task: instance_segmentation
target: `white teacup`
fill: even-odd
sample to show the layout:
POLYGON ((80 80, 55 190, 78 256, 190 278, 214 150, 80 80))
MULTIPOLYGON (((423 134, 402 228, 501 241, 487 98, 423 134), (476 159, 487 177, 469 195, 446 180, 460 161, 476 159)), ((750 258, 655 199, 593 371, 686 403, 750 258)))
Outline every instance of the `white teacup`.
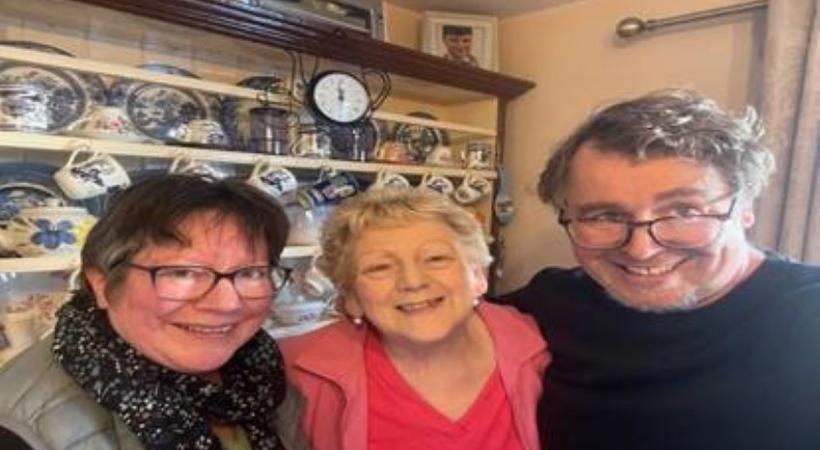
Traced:
POLYGON ((246 182, 256 187, 269 195, 277 198, 294 191, 298 188, 298 181, 294 174, 285 168, 272 163, 263 161, 256 164, 246 182))
POLYGON ((169 174, 178 174, 193 175, 208 179, 215 180, 221 179, 227 176, 223 171, 208 163, 185 156, 179 156, 172 161, 168 171, 169 174))
POLYGON ((184 124, 181 124, 175 128, 169 131, 169 137, 182 143, 204 145, 224 146, 228 144, 227 136, 222 127, 218 122, 208 119, 196 119, 184 124))
POLYGON ((127 115, 120 107, 110 106, 94 105, 88 113, 82 118, 72 124, 70 129, 70 133, 75 135, 87 137, 109 139, 127 141, 142 141, 146 138, 140 134, 127 115))
POLYGON ((459 186, 453 193, 453 199, 460 204, 465 205, 476 203, 484 197, 490 194, 492 187, 490 181, 482 177, 471 174, 467 174, 459 186))
POLYGON ((452 150, 451 147, 443 145, 439 145, 432 150, 426 157, 425 162, 430 165, 441 166, 454 166, 458 165, 452 150))
POLYGON ((418 186, 420 188, 432 190, 444 195, 450 195, 454 192, 455 188, 454 184, 447 177, 430 173, 426 173, 422 178, 418 186))
POLYGON ((280 303, 274 302, 272 309, 273 315, 278 323, 288 326, 300 325, 315 322, 324 318, 329 308, 329 302, 321 300, 308 300, 288 303, 280 303))
POLYGON ((375 189, 391 188, 396 189, 410 188, 411 184, 407 178, 400 174, 389 170, 381 170, 377 175, 375 179, 368 188, 368 190, 375 189))
POLYGON ((15 251, 24 256, 35 256, 65 254, 72 254, 80 251, 84 237, 96 220, 84 207, 47 206, 45 207, 25 208, 9 221, 5 230, 0 230, 0 247, 15 251))
POLYGON ((127 171, 110 155, 99 152, 90 152, 86 149, 78 149, 73 152, 65 165, 54 174, 54 179, 63 191, 71 198, 77 200, 85 199, 116 191, 127 187, 131 182, 127 171), (83 160, 79 158, 80 154, 87 155, 83 160))
POLYGON ((469 169, 487 169, 493 167, 493 151, 492 146, 489 142, 473 141, 466 144, 462 154, 462 159, 465 167, 469 169))

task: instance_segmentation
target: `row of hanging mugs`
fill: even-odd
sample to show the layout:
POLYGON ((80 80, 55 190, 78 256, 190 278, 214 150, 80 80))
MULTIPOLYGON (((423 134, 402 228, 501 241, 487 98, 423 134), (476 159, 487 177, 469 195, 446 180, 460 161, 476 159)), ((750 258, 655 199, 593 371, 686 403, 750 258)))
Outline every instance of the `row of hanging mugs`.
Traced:
MULTIPOLYGON (((110 154, 92 151, 87 147, 80 147, 71 153, 66 164, 55 172, 54 179, 70 199, 81 200, 115 192, 129 185, 131 181, 127 170, 110 154)), ((361 191, 358 181, 353 175, 324 167, 320 172, 317 180, 297 194, 296 198, 303 206, 312 207, 330 203, 334 204, 361 191)), ((463 205, 473 204, 490 194, 492 183, 484 177, 468 172, 459 186, 455 186, 451 180, 444 176, 429 172, 421 177, 419 187, 428 188, 451 197, 457 202, 463 205)), ((255 164, 246 181, 275 198, 280 198, 299 189, 298 179, 291 171, 269 160, 263 160, 255 164)), ((168 173, 190 174, 213 179, 226 178, 229 174, 214 164, 180 154, 169 166, 168 173)), ((402 174, 389 170, 382 170, 376 176, 369 189, 388 187, 406 188, 411 186, 411 182, 402 174)))

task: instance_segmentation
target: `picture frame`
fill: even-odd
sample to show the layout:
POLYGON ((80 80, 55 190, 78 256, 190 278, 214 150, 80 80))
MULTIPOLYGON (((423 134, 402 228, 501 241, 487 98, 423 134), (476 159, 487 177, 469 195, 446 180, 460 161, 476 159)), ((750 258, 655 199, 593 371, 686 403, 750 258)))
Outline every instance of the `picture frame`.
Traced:
POLYGON ((496 17, 492 16, 452 13, 439 11, 426 11, 423 16, 422 25, 422 50, 427 53, 472 66, 494 71, 498 69, 498 56, 497 33, 498 21, 496 17))

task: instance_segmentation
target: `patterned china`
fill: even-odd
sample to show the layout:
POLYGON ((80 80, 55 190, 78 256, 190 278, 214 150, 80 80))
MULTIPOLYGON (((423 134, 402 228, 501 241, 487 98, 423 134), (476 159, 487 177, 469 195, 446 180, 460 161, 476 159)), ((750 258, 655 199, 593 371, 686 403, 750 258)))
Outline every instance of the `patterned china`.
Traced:
POLYGON ((12 250, 23 256, 39 256, 43 255, 73 253, 79 252, 85 236, 95 221, 85 208, 60 206, 45 206, 43 207, 25 208, 9 221, 5 230, 0 230, 0 246, 7 250, 12 250))
POLYGON ((48 130, 49 119, 47 99, 40 88, 32 84, 0 84, 0 130, 9 131, 44 131, 48 130))
MULTIPOLYGON (((181 125, 199 119, 214 119, 212 108, 219 101, 213 96, 206 96, 191 90, 151 83, 124 79, 119 79, 112 85, 110 94, 112 104, 123 107, 136 128, 147 136, 162 141, 166 141, 172 139, 169 133, 181 125)), ((154 72, 198 78, 200 78, 187 70, 164 64, 146 64, 138 67, 154 72)))
MULTIPOLYGON (((48 132, 62 131, 72 123, 85 115, 90 104, 105 104, 107 96, 107 91, 104 83, 98 75, 82 73, 21 62, 5 61, 0 61, 0 84, 27 84, 35 86, 41 91, 47 100, 48 120, 48 132)), ((58 48, 34 42, 22 41, 0 41, 0 45, 11 46, 30 50, 34 50, 66 56, 73 55, 58 48)))

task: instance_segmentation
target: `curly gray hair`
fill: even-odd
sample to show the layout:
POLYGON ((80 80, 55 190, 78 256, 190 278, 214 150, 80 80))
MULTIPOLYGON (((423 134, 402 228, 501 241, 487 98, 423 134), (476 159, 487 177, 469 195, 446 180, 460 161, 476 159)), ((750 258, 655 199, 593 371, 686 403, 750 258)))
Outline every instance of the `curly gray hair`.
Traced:
POLYGON ((614 104, 594 113, 569 137, 560 144, 550 158, 540 177, 538 189, 540 198, 558 208, 563 208, 573 156, 584 143, 593 143, 598 150, 618 153, 636 159, 667 157, 683 157, 701 161, 718 169, 732 188, 744 192, 749 199, 754 199, 761 192, 774 168, 774 156, 761 141, 763 130, 754 109, 748 107, 745 116, 735 117, 721 109, 714 101, 688 90, 671 89, 654 92, 638 98, 614 104))
POLYGON ((363 231, 371 227, 387 226, 404 224, 416 220, 437 220, 455 232, 468 263, 478 265, 483 268, 488 267, 492 259, 490 255, 482 227, 473 215, 441 194, 432 191, 419 189, 395 189, 387 188, 368 191, 347 200, 337 207, 323 225, 321 239, 321 252, 316 262, 317 267, 343 292, 349 289, 356 269, 354 250, 357 242, 363 231))

